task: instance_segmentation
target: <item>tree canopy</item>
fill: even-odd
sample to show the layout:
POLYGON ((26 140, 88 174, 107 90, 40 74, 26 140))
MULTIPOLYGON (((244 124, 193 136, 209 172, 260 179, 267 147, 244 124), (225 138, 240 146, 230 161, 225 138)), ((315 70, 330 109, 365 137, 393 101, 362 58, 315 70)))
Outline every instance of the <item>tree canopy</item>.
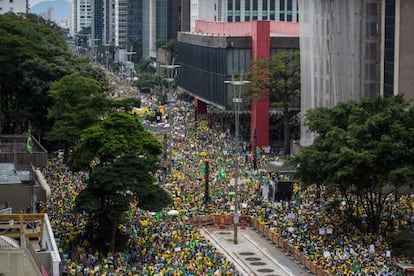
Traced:
POLYGON ((100 81, 103 90, 108 87, 103 71, 90 65, 88 60, 75 55, 70 52, 67 44, 58 29, 52 25, 44 23, 34 16, 26 17, 9 13, 0 15, 0 79, 1 99, 0 97, 2 120, 1 128, 2 133, 19 133, 27 131, 29 123, 33 132, 41 136, 49 130, 52 124, 47 118, 47 112, 52 103, 48 93, 50 83, 58 80, 69 73, 78 72, 100 81))
POLYGON ((105 240, 109 245, 101 250, 115 249, 116 237, 120 237, 118 226, 122 221, 124 212, 128 210, 130 203, 137 202, 139 208, 154 211, 158 211, 172 203, 170 195, 161 187, 154 185, 154 175, 159 166, 159 157, 162 152, 162 145, 152 134, 144 129, 142 125, 134 116, 124 113, 115 112, 109 114, 107 118, 84 130, 72 157, 72 166, 89 167, 90 175, 87 186, 79 195, 76 201, 76 211, 81 212, 87 212, 89 219, 89 225, 94 232, 98 233, 98 240, 105 240))
POLYGON ((76 145, 71 162, 74 169, 84 168, 89 169, 91 161, 96 161, 99 163, 104 163, 111 162, 119 156, 131 153, 138 155, 144 155, 148 158, 157 158, 162 152, 162 145, 150 132, 146 131, 137 118, 129 114, 117 112, 113 112, 108 115, 108 117, 96 124, 84 130, 81 136, 80 142, 76 145))
POLYGON ((283 115, 284 137, 284 155, 290 155, 290 118, 291 120, 290 108, 299 106, 300 88, 300 57, 298 51, 291 51, 283 50, 271 56, 270 59, 259 59, 252 62, 248 76, 249 80, 251 81, 249 89, 253 96, 253 99, 262 97, 268 93, 272 103, 273 101, 277 106, 282 108, 283 115))
POLYGON ((103 93, 100 92, 100 83, 92 78, 85 77, 78 73, 74 73, 65 76, 58 81, 52 83, 49 93, 52 100, 53 104, 49 110, 48 116, 54 123, 51 131, 47 133, 46 139, 58 142, 62 148, 64 148, 66 153, 70 147, 71 149, 79 139, 82 131, 93 124, 99 121, 103 113, 106 109, 108 105, 108 101, 103 93))
POLYGON ((379 97, 339 104, 331 108, 320 107, 309 111, 306 115, 306 126, 318 135, 313 144, 302 148, 297 156, 292 159, 293 163, 298 165, 298 177, 306 184, 318 184, 325 185, 332 194, 339 192, 341 196, 348 202, 349 213, 353 216, 354 221, 361 222, 360 216, 365 215, 368 221, 369 230, 375 232, 380 230, 381 215, 388 194, 405 185, 413 185, 414 176, 413 172, 414 168, 414 109, 400 96, 387 98, 379 97), (357 213, 360 206, 364 210, 364 214, 357 213), (384 187, 391 187, 387 191, 384 187))

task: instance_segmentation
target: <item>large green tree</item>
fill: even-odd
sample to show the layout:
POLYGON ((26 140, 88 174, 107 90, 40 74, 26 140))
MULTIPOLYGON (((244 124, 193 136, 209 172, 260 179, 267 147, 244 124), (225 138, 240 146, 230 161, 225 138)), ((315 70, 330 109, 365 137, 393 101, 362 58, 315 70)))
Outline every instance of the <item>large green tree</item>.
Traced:
POLYGON ((339 104, 331 108, 317 108, 306 113, 306 123, 310 131, 317 133, 317 137, 312 145, 301 148, 300 153, 291 160, 298 165, 298 177, 306 184, 314 184, 325 185, 330 195, 338 194, 346 202, 348 219, 360 226, 363 217, 367 223, 369 232, 379 232, 385 204, 388 194, 405 185, 412 186, 414 178, 414 109, 400 96, 386 98, 379 97, 339 104), (391 188, 385 190, 386 186, 391 188))
POLYGON ((70 73, 79 72, 100 81, 102 89, 107 89, 106 79, 103 70, 91 66, 88 59, 83 59, 71 53, 59 29, 54 25, 44 21, 33 15, 27 16, 10 13, 0 15, 0 98, 2 125, 1 133, 18 133, 26 131, 30 123, 32 129, 32 133, 41 136, 49 130, 52 124, 47 118, 48 108, 53 104, 48 94, 50 83, 57 80, 70 73))
POLYGON ((103 113, 108 105, 108 101, 105 97, 105 94, 100 91, 100 83, 92 78, 86 77, 78 73, 73 73, 64 77, 58 81, 52 83, 49 94, 52 100, 53 104, 49 110, 48 116, 54 123, 51 131, 47 133, 46 140, 56 141, 65 151, 66 157, 69 150, 78 141, 83 130, 97 122, 101 119, 103 113))
POLYGON ((249 80, 251 81, 249 89, 253 95, 253 100, 258 97, 262 97, 269 90, 271 100, 281 107, 283 116, 284 150, 284 155, 290 155, 290 142, 291 138, 290 127, 291 116, 290 112, 290 108, 294 107, 298 107, 300 95, 300 57, 298 51, 292 51, 282 50, 270 57, 270 59, 259 59, 252 62, 248 76, 249 80))
POLYGON ((118 226, 123 220, 123 216, 131 202, 137 202, 139 208, 154 211, 158 211, 172 203, 170 195, 160 187, 155 185, 153 175, 159 167, 159 157, 162 152, 162 145, 152 134, 144 129, 142 125, 134 116, 124 113, 114 112, 97 124, 88 128, 82 133, 80 142, 75 149, 72 161, 72 167, 79 168, 90 168, 90 178, 86 189, 82 191, 76 201, 76 211, 88 213, 90 230, 96 233, 97 240, 105 241, 106 246, 101 250, 115 249, 117 238, 121 236, 118 230, 118 226), (112 231, 107 231, 109 227, 112 231))

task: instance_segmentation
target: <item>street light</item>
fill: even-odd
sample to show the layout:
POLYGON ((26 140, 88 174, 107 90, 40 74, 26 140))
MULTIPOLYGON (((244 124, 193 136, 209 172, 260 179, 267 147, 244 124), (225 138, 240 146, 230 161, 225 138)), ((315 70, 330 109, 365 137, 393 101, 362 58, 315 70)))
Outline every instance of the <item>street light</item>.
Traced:
MULTIPOLYGON (((161 65, 161 67, 166 69, 167 76, 166 80, 168 84, 168 88, 167 103, 168 101, 168 96, 172 97, 171 96, 172 89, 172 85, 175 80, 175 76, 177 72, 176 69, 180 67, 180 65, 178 65, 174 64, 174 58, 172 61, 172 64, 165 65, 161 65)), ((170 119, 169 114, 169 107, 167 110, 168 121, 170 119)))
POLYGON ((113 44, 109 44, 107 43, 102 45, 105 46, 105 58, 106 60, 105 69, 108 70, 109 64, 108 65, 109 61, 108 62, 109 54, 109 47, 113 44))
POLYGON ((233 100, 235 111, 235 153, 234 157, 235 169, 235 175, 234 179, 235 191, 234 198, 235 202, 234 213, 234 244, 237 244, 237 227, 239 222, 238 205, 238 192, 239 186, 238 188, 239 168, 239 160, 238 162, 240 152, 239 131, 240 104, 242 103, 241 93, 242 95, 242 89, 244 85, 251 82, 243 80, 243 75, 241 72, 239 81, 234 80, 234 76, 232 77, 232 81, 225 81, 225 83, 230 84, 234 87, 233 92, 233 100))
POLYGON ((95 38, 90 38, 91 46, 93 53, 93 60, 96 65, 97 61, 97 55, 96 57, 97 52, 96 47, 97 49, 97 44, 95 42, 99 41, 100 39, 97 38, 93 39, 95 38))
POLYGON ((130 51, 126 52, 128 58, 127 65, 127 69, 129 70, 130 76, 130 80, 129 78, 128 83, 129 85, 132 81, 134 68, 134 63, 132 61, 132 55, 134 55, 137 53, 133 51, 132 52, 132 47, 131 45, 130 51))
MULTIPOLYGON (((171 96, 172 89, 172 85, 175 79, 174 78, 176 74, 176 69, 180 67, 180 65, 178 65, 174 64, 174 59, 173 59, 171 64, 165 65, 161 65, 161 67, 166 69, 168 86, 167 103, 169 103, 168 100, 169 96, 171 96)), ((167 133, 164 133, 164 152, 165 172, 165 177, 167 173, 168 169, 168 165, 169 159, 168 161, 167 147, 166 149, 167 143, 167 133)), ((170 126, 171 124, 172 126, 172 122, 170 118, 170 110, 171 106, 167 106, 167 114, 166 125, 170 126)))

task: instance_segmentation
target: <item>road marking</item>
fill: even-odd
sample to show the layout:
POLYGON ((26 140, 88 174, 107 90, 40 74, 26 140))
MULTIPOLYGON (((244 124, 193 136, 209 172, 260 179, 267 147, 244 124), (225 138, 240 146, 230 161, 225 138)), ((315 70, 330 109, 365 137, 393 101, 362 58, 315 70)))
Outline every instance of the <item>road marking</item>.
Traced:
POLYGON ((272 257, 263 249, 255 242, 249 238, 246 234, 242 233, 240 233, 244 238, 252 244, 261 252, 268 258, 278 266, 285 272, 289 275, 291 276, 295 276, 295 274, 288 268, 283 265, 275 259, 272 257))
POLYGON ((202 229, 199 229, 200 232, 204 232, 205 235, 208 236, 210 241, 217 249, 221 249, 222 253, 228 258, 232 260, 235 267, 239 270, 238 272, 243 275, 258 275, 249 267, 233 252, 232 253, 228 252, 226 248, 221 244, 222 243, 204 227, 200 228, 202 229))

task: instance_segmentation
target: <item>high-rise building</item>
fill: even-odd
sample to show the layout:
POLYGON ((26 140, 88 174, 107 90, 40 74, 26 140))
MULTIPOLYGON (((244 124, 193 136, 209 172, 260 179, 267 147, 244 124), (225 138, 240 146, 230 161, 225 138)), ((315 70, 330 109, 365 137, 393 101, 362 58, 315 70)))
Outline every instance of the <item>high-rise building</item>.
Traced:
POLYGON ((135 61, 142 56, 142 45, 143 23, 143 1, 128 1, 127 30, 127 40, 128 52, 132 49, 135 54, 131 56, 130 60, 135 61))
POLYGON ((92 0, 74 0, 71 4, 71 11, 72 25, 70 31, 71 35, 75 35, 83 29, 91 26, 92 18, 92 3, 91 5, 92 0))
MULTIPOLYGON (((412 49, 414 45, 414 39, 412 30, 414 7, 414 1, 406 0, 300 0, 299 3, 300 17, 301 79, 302 83, 301 92, 301 115, 305 116, 307 110, 318 107, 331 107, 340 102, 355 100, 381 94, 387 96, 403 93, 409 99, 414 99, 414 80, 411 75, 414 70, 412 49)), ((301 131, 301 145, 308 145, 314 142, 315 134, 310 132, 302 124, 301 131)))
POLYGON ((293 22, 299 22, 298 7, 298 0, 214 0, 210 1, 200 0, 191 0, 191 17, 190 30, 194 32, 195 20, 207 20, 227 22, 239 22, 261 20, 271 20, 293 22))
MULTIPOLYGON (((156 58, 156 40, 165 42, 176 37, 181 25, 181 0, 142 0, 138 1, 126 0, 90 0, 92 3, 92 9, 91 38, 97 44, 109 44, 121 49, 125 52, 130 51, 132 46, 135 53, 134 57, 138 59, 145 59, 156 58)), ((183 0, 188 2, 190 0, 183 0)))
POLYGON ((180 14, 181 0, 156 0, 156 39, 162 41, 166 42, 171 39, 176 39, 177 33, 181 29, 180 24, 181 26, 180 14))
POLYGON ((410 0, 381 0, 381 7, 381 60, 380 75, 381 79, 380 84, 380 93, 385 96, 389 96, 398 94, 402 94, 409 100, 414 100, 414 80, 413 76, 414 68, 414 59, 413 55, 414 43, 414 32, 412 28, 414 24, 414 1, 410 0))
POLYGON ((92 41, 94 42, 93 46, 102 44, 104 41, 103 39, 105 30, 104 29, 105 11, 104 4, 105 0, 93 0, 92 3, 92 14, 91 29, 91 33, 92 41))
POLYGON ((0 14, 9 13, 7 12, 20 13, 27 13, 27 12, 29 8, 28 0, 2 0, 4 1, 0 1, 0 14))
POLYGON ((147 60, 151 58, 156 58, 156 47, 155 43, 156 39, 156 2, 151 0, 143 0, 143 11, 142 34, 142 59, 147 60))

